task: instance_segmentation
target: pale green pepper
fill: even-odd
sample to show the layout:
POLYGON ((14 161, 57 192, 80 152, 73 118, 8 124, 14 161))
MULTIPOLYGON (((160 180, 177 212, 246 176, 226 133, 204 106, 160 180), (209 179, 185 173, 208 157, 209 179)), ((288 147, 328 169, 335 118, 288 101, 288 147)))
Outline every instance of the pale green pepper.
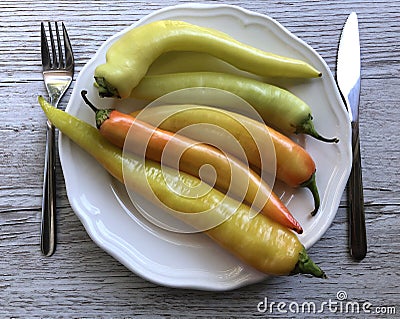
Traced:
POLYGON ((213 88, 223 90, 235 94, 247 102, 254 108, 264 121, 268 125, 286 134, 296 134, 303 133, 325 142, 336 143, 340 140, 336 138, 328 138, 324 137, 317 132, 314 126, 311 107, 301 99, 289 91, 273 85, 239 75, 216 72, 183 72, 179 73, 154 75, 146 75, 131 92, 131 97, 148 100, 154 100, 166 94, 183 89, 199 87, 213 88))
POLYGON ((165 52, 176 51, 193 51, 207 53, 231 64, 239 69, 263 76, 298 78, 307 78, 320 77, 321 73, 307 63, 303 61, 270 53, 240 42, 226 34, 217 30, 198 26, 181 21, 162 20, 134 28, 123 35, 111 45, 106 54, 106 63, 97 66, 94 77, 99 89, 99 93, 103 96, 112 96, 124 98, 129 97, 132 90, 144 76, 152 63, 165 52))

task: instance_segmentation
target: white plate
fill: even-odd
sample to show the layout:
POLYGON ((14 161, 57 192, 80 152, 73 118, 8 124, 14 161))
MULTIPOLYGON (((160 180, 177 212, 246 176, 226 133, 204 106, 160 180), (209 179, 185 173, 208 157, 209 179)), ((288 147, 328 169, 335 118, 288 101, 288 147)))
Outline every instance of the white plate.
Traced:
MULTIPOLYGON (((94 242, 136 274, 150 281, 167 286, 211 290, 228 290, 264 280, 267 276, 238 261, 201 234, 178 234, 163 230, 149 223, 138 213, 130 202, 124 186, 119 184, 86 153, 60 134, 59 147, 60 157, 65 179, 68 197, 72 207, 94 242)), ((97 53, 81 71, 76 82, 67 108, 68 112, 94 125, 94 116, 91 110, 85 106, 80 96, 80 90, 87 89, 90 97, 98 106, 107 107, 112 103, 110 99, 100 99, 93 85, 94 68, 105 60, 105 54, 109 46, 125 32, 133 27, 156 20, 167 19, 185 20, 192 23, 215 28, 225 32, 240 40, 265 50, 305 60, 324 73, 322 78, 291 87, 292 91, 307 102, 312 107, 316 127, 324 136, 337 136, 341 141, 337 144, 327 144, 308 137, 303 137, 298 140, 311 154, 317 165, 317 182, 322 200, 320 212, 312 219, 304 212, 311 211, 313 203, 310 193, 304 189, 280 193, 284 201, 303 226, 305 232, 299 237, 307 249, 321 238, 330 225, 336 213, 349 175, 351 163, 350 132, 349 118, 341 99, 330 71, 323 59, 311 48, 269 17, 228 5, 195 5, 190 4, 170 7, 157 11, 112 37, 103 44, 97 53)))

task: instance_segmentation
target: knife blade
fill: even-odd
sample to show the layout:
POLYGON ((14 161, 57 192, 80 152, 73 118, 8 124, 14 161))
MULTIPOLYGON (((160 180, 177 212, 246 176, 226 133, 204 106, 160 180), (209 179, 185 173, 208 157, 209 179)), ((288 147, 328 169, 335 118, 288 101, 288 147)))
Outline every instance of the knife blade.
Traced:
POLYGON ((336 80, 339 88, 349 112, 352 130, 352 141, 353 157, 352 170, 349 178, 348 187, 349 213, 349 235, 350 253, 354 259, 361 260, 366 256, 367 250, 367 243, 363 191, 359 131, 359 106, 361 83, 361 69, 360 46, 358 22, 357 14, 353 11, 348 17, 343 28, 340 38, 337 59, 336 80))

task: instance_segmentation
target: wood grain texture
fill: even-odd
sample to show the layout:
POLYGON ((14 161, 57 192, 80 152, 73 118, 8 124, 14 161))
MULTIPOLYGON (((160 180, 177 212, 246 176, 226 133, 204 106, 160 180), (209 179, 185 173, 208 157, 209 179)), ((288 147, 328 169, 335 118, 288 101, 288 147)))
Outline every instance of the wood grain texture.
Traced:
MULTIPOLYGON (((334 72, 337 44, 342 26, 349 12, 356 11, 359 17, 362 52, 362 86, 360 122, 365 204, 369 247, 367 258, 361 262, 355 262, 349 257, 347 247, 347 208, 345 193, 333 224, 323 237, 310 251, 311 256, 328 272, 329 279, 324 281, 306 277, 271 278, 261 283, 224 293, 203 292, 161 287, 139 278, 94 244, 69 205, 59 164, 57 177, 58 245, 56 253, 50 258, 42 257, 39 247, 39 234, 45 139, 45 119, 36 101, 38 94, 46 95, 41 74, 39 21, 59 19, 66 23, 77 61, 76 75, 107 38, 144 16, 167 5, 194 2, 190 1, 77 1, 15 1, 0 1, 0 102, 0 135, 2 139, 0 169, 0 318, 268 318, 303 317, 305 315, 259 314, 256 305, 266 298, 273 302, 300 303, 312 301, 318 304, 335 299, 338 291, 347 291, 349 301, 370 302, 375 306, 395 306, 397 315, 370 314, 370 318, 394 318, 400 315, 400 249, 399 222, 400 200, 398 126, 400 114, 398 89, 400 85, 400 1, 306 1, 302 0, 288 1, 225 1, 274 18, 317 50, 334 72)), ((343 318, 347 315, 326 311, 320 314, 307 314, 307 318, 343 318)), ((363 314, 353 314, 347 317, 364 318, 363 314)), ((69 92, 60 106, 65 107, 69 92)), ((204 1, 208 3, 222 3, 218 1, 204 1)))

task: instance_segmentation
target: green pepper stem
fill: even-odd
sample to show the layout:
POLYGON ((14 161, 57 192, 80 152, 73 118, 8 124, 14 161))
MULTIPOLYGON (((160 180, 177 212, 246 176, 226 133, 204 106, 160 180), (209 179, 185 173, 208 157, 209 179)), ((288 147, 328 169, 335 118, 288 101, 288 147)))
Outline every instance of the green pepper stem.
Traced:
POLYGON ((315 216, 319 209, 320 205, 320 198, 316 182, 316 180, 315 171, 308 180, 300 185, 300 186, 305 187, 307 187, 311 192, 313 196, 314 202, 314 209, 311 213, 312 216, 315 216))
POLYGON ((81 95, 85 103, 95 112, 95 116, 96 124, 97 129, 99 129, 104 122, 110 117, 110 113, 112 112, 112 109, 98 109, 95 105, 91 103, 87 97, 87 92, 86 90, 82 90, 81 93, 81 95))
POLYGON ((296 134, 301 133, 307 134, 321 141, 331 143, 338 143, 339 139, 335 137, 331 138, 327 138, 320 135, 316 130, 312 121, 312 117, 310 113, 308 117, 303 123, 302 123, 296 127, 296 134))
POLYGON ((326 279, 327 277, 325 273, 319 266, 314 263, 308 255, 306 249, 303 247, 302 251, 300 251, 298 261, 294 269, 291 273, 291 275, 300 274, 310 274, 314 276, 315 277, 322 278, 326 279))
POLYGON ((95 77, 95 84, 98 89, 100 97, 115 97, 120 98, 120 96, 117 89, 112 86, 102 77, 95 77))

